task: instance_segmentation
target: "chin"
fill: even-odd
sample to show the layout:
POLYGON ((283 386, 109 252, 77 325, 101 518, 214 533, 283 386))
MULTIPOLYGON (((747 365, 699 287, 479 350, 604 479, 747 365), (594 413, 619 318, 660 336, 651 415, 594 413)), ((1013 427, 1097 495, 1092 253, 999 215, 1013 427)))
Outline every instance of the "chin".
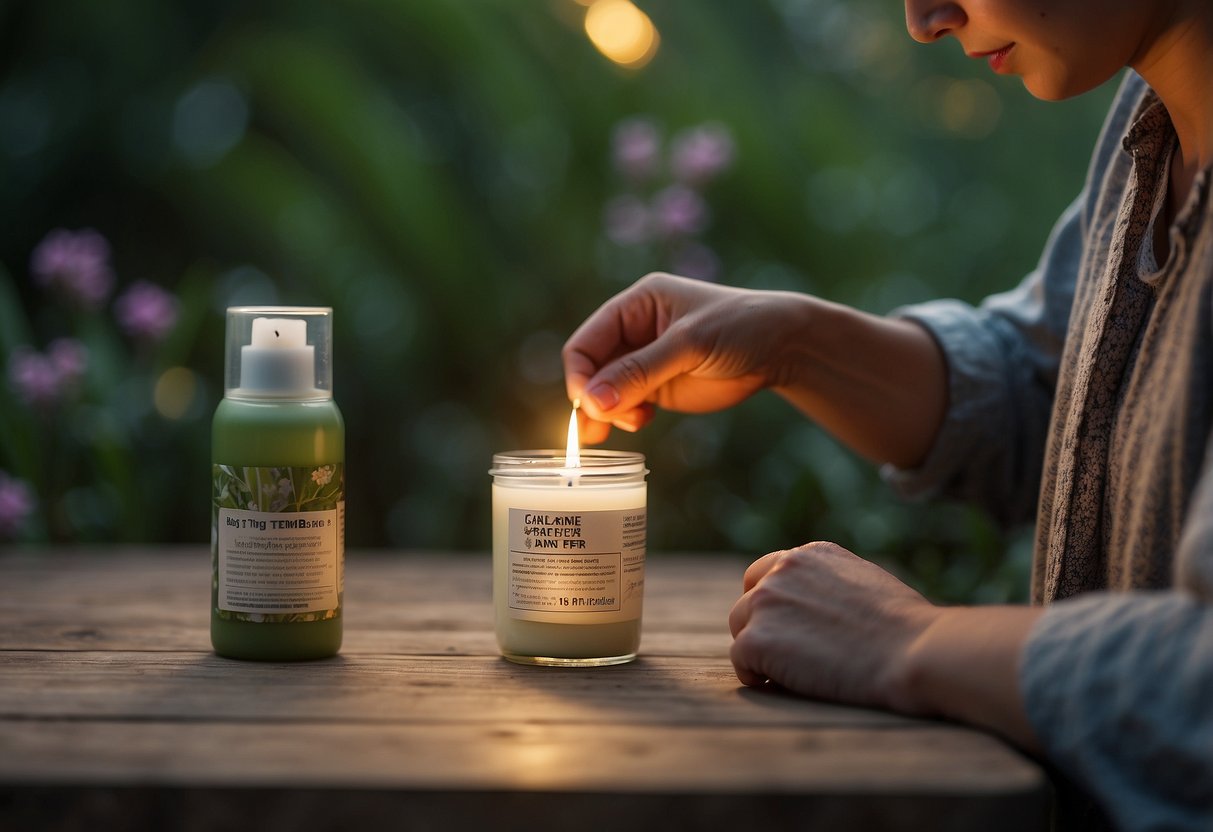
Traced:
POLYGON ((1025 80, 1024 85, 1025 89, 1034 97, 1043 101, 1060 101, 1073 96, 1071 94, 1067 94, 1052 88, 1038 85, 1034 85, 1025 80))
POLYGON ((1041 77, 1037 75, 1024 75, 1022 79, 1025 89, 1036 98, 1045 101, 1060 101, 1075 97, 1094 89, 1116 75, 1116 72, 1095 74, 1082 77, 1041 77))

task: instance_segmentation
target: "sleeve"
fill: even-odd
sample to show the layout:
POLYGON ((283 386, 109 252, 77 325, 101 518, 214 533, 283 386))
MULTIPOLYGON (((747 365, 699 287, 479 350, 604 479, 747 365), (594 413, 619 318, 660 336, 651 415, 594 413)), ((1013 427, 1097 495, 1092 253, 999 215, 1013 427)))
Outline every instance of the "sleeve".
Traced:
POLYGON ((1207 830, 1213 827, 1213 607, 1182 591, 1116 595, 1094 594, 1060 602, 1049 609, 1033 630, 1026 648, 1020 680, 1028 715, 1048 757, 1062 771, 1094 797, 1120 826, 1136 829, 1207 830))
POLYGON ((1024 650, 1019 679, 1028 716, 1051 761, 1098 802, 1119 827, 1127 829, 1213 830, 1213 437, 1206 450, 1202 476, 1187 515, 1176 558, 1176 589, 1166 591, 1088 594, 1052 604, 1034 626, 1024 650))
POLYGON ((943 495, 979 504, 1006 524, 1027 520, 1035 513, 1045 444, 1061 352, 1082 250, 1085 192, 1062 215, 1051 234, 1037 269, 1012 291, 989 297, 978 308, 951 299, 901 308, 893 314, 918 322, 932 334, 944 353, 948 365, 949 405, 943 423, 925 462, 913 471, 885 465, 883 476, 901 496, 914 499, 943 495))

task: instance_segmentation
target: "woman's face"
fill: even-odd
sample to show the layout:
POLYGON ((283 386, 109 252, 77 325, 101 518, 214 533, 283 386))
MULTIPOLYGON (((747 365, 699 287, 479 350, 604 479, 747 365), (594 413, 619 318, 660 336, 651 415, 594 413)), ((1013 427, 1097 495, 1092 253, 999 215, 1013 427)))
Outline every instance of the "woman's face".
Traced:
POLYGON ((987 61, 994 72, 1019 75, 1028 91, 1040 99, 1055 100, 1076 95, 1097 86, 1140 57, 1153 24, 1152 18, 1168 3, 1151 0, 906 0, 907 29, 914 38, 926 44, 950 35, 958 40, 968 56, 987 61))

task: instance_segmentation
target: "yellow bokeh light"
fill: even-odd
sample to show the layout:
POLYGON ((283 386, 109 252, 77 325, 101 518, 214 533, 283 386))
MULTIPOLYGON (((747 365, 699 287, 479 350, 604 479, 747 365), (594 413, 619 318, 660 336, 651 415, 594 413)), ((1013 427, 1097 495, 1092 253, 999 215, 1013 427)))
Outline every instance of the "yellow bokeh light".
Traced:
POLYGON ((172 420, 180 419, 189 411, 197 393, 198 382, 195 373, 187 368, 178 366, 167 369, 156 381, 153 393, 153 401, 155 409, 162 417, 172 420))
POLYGON ((588 8, 585 19, 585 31, 594 46, 606 57, 619 65, 636 68, 647 64, 656 53, 659 43, 659 35, 650 18, 629 0, 598 0, 588 8))

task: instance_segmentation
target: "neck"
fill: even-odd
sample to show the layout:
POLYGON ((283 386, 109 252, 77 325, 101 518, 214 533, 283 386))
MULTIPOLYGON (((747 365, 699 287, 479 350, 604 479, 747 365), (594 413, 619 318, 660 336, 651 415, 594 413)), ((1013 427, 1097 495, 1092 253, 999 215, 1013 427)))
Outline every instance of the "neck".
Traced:
POLYGON ((1153 88, 1167 108, 1178 135, 1180 151, 1176 161, 1188 180, 1199 170, 1213 164, 1213 5, 1206 0, 1176 0, 1169 3, 1159 3, 1160 13, 1155 30, 1145 39, 1141 50, 1130 64, 1153 88))

